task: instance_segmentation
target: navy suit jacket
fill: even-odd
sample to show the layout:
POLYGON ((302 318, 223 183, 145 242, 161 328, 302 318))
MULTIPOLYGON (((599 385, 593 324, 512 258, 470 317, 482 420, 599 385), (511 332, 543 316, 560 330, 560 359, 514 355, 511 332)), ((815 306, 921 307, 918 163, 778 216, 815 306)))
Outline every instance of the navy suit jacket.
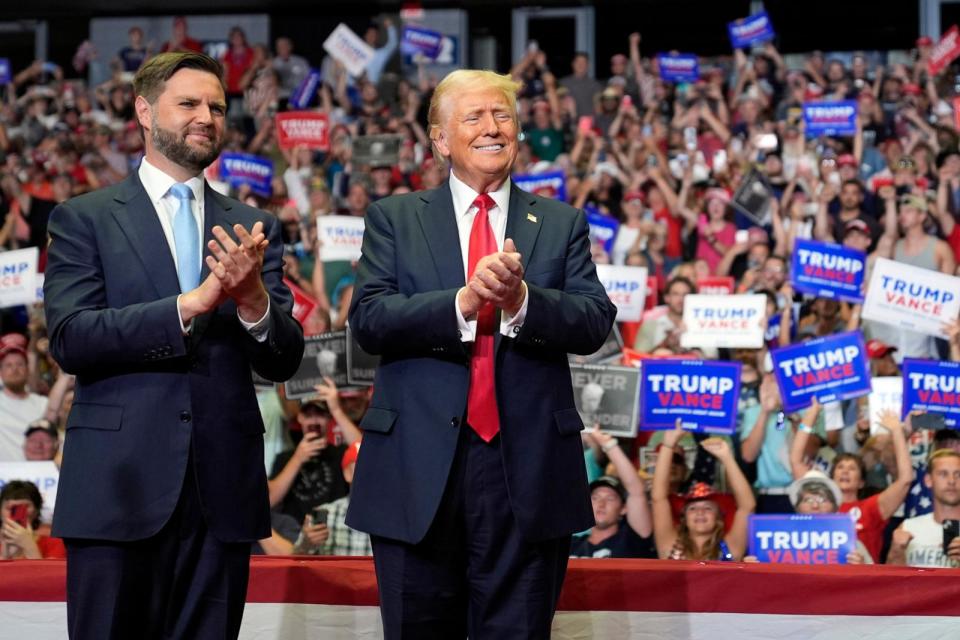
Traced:
MULTIPOLYGON (((460 341, 454 298, 466 280, 449 184, 437 189, 379 200, 368 208, 360 263, 349 316, 351 330, 365 351, 383 356, 376 374, 372 403, 361 423, 364 434, 351 493, 347 524, 355 529, 414 544, 424 538, 435 516, 445 487, 465 415, 472 344, 460 341)), ((583 425, 575 407, 567 353, 591 354, 604 342, 615 319, 615 309, 597 278, 590 254, 588 228, 583 213, 559 202, 538 197, 512 187, 506 231, 522 255, 529 298, 525 323, 513 337, 496 336, 496 389, 501 425, 501 449, 512 510, 522 533, 530 540, 556 538, 593 525, 580 435, 583 425)))
MULTIPOLYGON (((303 331, 291 315, 293 297, 282 282, 282 247, 276 218, 205 188, 204 247, 218 224, 230 233, 237 222, 249 230, 257 219, 264 222, 269 245, 264 258, 263 279, 271 299, 271 327, 267 341, 259 343, 241 326, 232 300, 195 319, 189 336, 182 335, 176 303, 180 291, 175 265, 155 209, 135 172, 122 183, 66 201, 52 212, 49 227, 50 240, 44 290, 51 353, 66 372, 77 374, 75 400, 68 418, 53 529, 55 536, 122 541, 142 539, 157 533, 172 514, 181 492, 191 454, 204 515, 210 531, 223 542, 251 541, 270 535, 262 434, 263 426, 251 379, 251 367, 269 380, 284 381, 297 370, 303 351, 303 331)), ((204 264, 201 279, 209 274, 204 264)))

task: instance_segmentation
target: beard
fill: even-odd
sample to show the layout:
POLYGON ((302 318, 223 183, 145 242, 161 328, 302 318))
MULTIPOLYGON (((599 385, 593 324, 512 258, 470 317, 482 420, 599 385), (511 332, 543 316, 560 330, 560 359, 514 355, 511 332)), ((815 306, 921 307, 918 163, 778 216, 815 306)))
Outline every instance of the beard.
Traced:
MULTIPOLYGON (((219 155, 225 143, 225 137, 211 137, 211 144, 208 148, 190 146, 185 137, 190 133, 189 128, 184 134, 162 128, 154 115, 152 119, 150 135, 153 144, 157 151, 174 163, 185 168, 197 173, 201 172, 213 162, 219 155)), ((214 127, 210 127, 204 132, 214 136, 216 131, 214 127)))

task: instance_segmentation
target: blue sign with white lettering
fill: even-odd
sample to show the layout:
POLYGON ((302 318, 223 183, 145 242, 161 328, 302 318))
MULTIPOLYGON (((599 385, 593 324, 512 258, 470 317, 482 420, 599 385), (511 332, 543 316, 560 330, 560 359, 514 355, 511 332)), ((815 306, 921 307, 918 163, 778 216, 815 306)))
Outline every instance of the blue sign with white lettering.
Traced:
POLYGON ((685 359, 644 360, 641 369, 641 400, 642 410, 641 429, 646 430, 674 429, 678 417, 687 431, 732 434, 736 427, 737 404, 739 396, 741 364, 737 362, 726 362, 685 359))
POLYGON ((760 43, 772 40, 775 36, 772 25, 768 15, 764 10, 751 16, 728 23, 728 31, 733 49, 749 47, 755 43, 760 43))
POLYGON ((822 403, 862 396, 871 393, 871 382, 863 336, 859 330, 814 339, 773 350, 771 354, 776 378, 780 389, 784 411, 790 413, 810 405, 814 396, 822 403))
POLYGON ((308 107, 317 91, 321 78, 321 74, 317 69, 312 69, 292 93, 288 102, 291 110, 302 110, 308 107))
POLYGON ((0 58, 0 84, 6 84, 11 82, 12 78, 10 63, 9 58, 0 58))
POLYGON ((248 184, 253 192, 264 197, 269 197, 272 193, 273 163, 268 159, 249 154, 228 152, 221 154, 219 161, 221 178, 235 188, 243 184, 248 184))
POLYGON ((917 410, 942 414, 948 426, 955 427, 960 421, 960 363, 951 361, 937 361, 905 358, 902 363, 902 371, 903 393, 901 418, 905 418, 910 411, 917 410))
POLYGON ((443 35, 438 32, 420 27, 404 26, 400 45, 401 53, 405 56, 413 57, 418 53, 430 60, 436 60, 441 50, 443 35))
POLYGON ((803 117, 805 125, 805 134, 807 138, 815 138, 822 135, 833 136, 852 136, 856 134, 856 119, 858 112, 858 105, 856 101, 847 100, 845 101, 828 101, 804 102, 802 106, 803 117))
POLYGON ((863 302, 862 286, 864 278, 866 262, 866 253, 835 244, 798 239, 792 256, 791 281, 795 290, 819 297, 833 298, 855 303, 863 302))
POLYGON ((517 187, 523 190, 536 195, 561 201, 566 201, 566 179, 563 171, 558 171, 554 172, 533 174, 518 174, 511 177, 517 187))
POLYGON ((684 54, 657 54, 657 60, 660 78, 665 81, 679 83, 687 83, 694 82, 699 79, 699 73, 698 58, 696 54, 684 54))
POLYGON ((855 523, 850 514, 844 513, 814 514, 750 515, 748 527, 748 553, 764 563, 816 565, 825 564, 847 564, 846 555, 856 550, 856 536, 855 523))
POLYGON ((589 232, 591 243, 602 243, 605 251, 609 254, 612 250, 616 237, 619 226, 618 220, 603 214, 593 206, 584 206, 589 227, 589 232))

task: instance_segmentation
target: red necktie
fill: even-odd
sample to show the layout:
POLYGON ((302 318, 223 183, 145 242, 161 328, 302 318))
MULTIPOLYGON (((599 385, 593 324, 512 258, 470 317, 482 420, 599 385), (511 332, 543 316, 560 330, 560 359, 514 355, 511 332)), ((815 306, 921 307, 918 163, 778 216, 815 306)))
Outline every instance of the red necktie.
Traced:
MULTIPOLYGON (((468 423, 484 441, 490 442, 499 430, 499 418, 496 398, 494 368, 494 337, 495 309, 493 305, 485 303, 478 312, 473 354, 471 361, 471 375, 468 395, 467 416, 468 423)), ((468 273, 471 278, 480 259, 498 251, 497 243, 488 220, 488 209, 496 204, 488 194, 480 194, 473 203, 478 209, 471 230, 468 255, 468 273)))

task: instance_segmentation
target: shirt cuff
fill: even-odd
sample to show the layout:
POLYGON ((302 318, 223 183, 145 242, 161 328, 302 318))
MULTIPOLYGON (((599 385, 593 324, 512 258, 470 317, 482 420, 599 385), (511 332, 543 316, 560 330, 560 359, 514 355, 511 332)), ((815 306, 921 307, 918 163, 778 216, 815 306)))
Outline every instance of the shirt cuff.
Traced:
POLYGON ((180 305, 180 301, 183 294, 177 296, 176 302, 178 318, 183 336, 189 335, 192 330, 193 324, 193 319, 191 319, 189 323, 185 325, 183 321, 181 309, 180 305))
POLYGON ((476 316, 471 320, 465 319, 460 309, 459 302, 459 293, 462 289, 457 292, 455 299, 455 308, 458 327, 458 333, 462 342, 473 342, 477 323, 476 316))
POLYGON ((503 310, 501 317, 500 333, 505 336, 514 337, 519 334, 524 323, 529 301, 528 291, 525 283, 523 283, 524 295, 521 306, 515 315, 511 316, 503 310))
POLYGON ((258 342, 263 342, 267 339, 271 325, 270 314, 271 303, 268 295, 268 304, 264 315, 258 320, 252 323, 245 320, 241 317, 238 309, 237 317, 241 324, 254 339, 258 342))

